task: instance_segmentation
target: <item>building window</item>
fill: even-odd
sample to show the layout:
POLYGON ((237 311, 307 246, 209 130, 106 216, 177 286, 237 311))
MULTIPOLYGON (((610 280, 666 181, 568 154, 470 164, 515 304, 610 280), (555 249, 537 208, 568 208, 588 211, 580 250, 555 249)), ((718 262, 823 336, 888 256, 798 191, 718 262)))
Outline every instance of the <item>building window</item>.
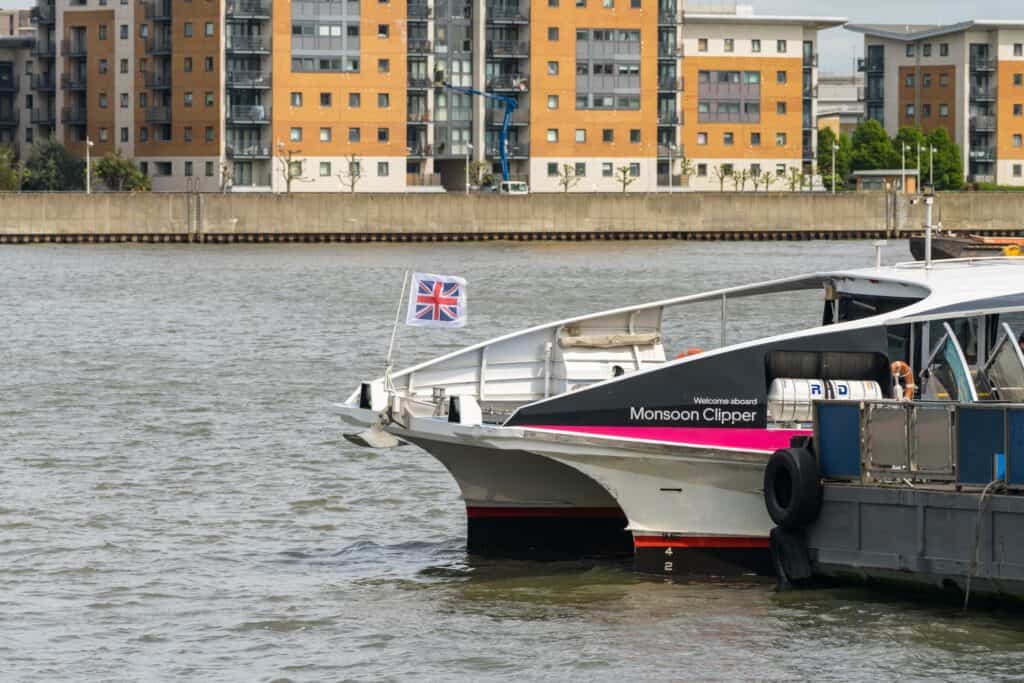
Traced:
POLYGON ((609 129, 605 128, 607 129, 602 129, 602 141, 605 143, 610 143, 614 142, 614 129, 609 129))
POLYGON ((1014 164, 1012 168, 1013 177, 1018 177, 1016 178, 1022 177, 1022 164, 1014 164))
POLYGON ((206 177, 213 177, 214 173, 214 161, 206 161, 204 164, 204 173, 206 177))
POLYGON ((99 130, 99 142, 108 142, 108 129, 102 126, 99 130))
POLYGON ((551 76, 557 76, 559 73, 559 62, 555 61, 547 61, 547 74, 551 76))
POLYGON ((1022 134, 1014 134, 1012 140, 1014 147, 1022 147, 1022 134))
POLYGON ((751 39, 751 53, 761 53, 761 39, 751 39))
POLYGON ((377 163, 377 173, 378 177, 389 177, 389 162, 385 161, 381 161, 377 163))
POLYGON ((192 22, 185 22, 183 31, 184 33, 184 37, 193 37, 193 26, 192 22))
POLYGON ((547 129, 546 138, 547 142, 552 143, 558 143, 558 129, 547 129))
POLYGON ((734 39, 730 38, 725 38, 724 40, 723 51, 729 53, 734 52, 734 39))
POLYGON ((947 87, 949 83, 949 79, 948 74, 942 73, 939 76, 939 87, 947 87))
POLYGON ((949 113, 949 108, 948 104, 939 104, 939 117, 948 117, 949 113))
POLYGON ((602 162, 601 169, 602 177, 613 177, 614 172, 613 163, 611 162, 602 162))
POLYGON ((910 118, 915 117, 915 105, 911 104, 907 104, 905 107, 905 117, 910 118))
POLYGON ((559 41, 559 27, 548 27, 547 32, 547 37, 549 41, 559 41))
POLYGON ((557 163, 549 162, 547 165, 547 173, 548 177, 555 177, 559 176, 559 169, 557 163))
POLYGON ((214 69, 214 59, 210 56, 206 56, 204 59, 204 72, 212 72, 214 69))
POLYGON ((784 177, 786 173, 786 165, 783 163, 777 163, 776 166, 776 176, 780 177, 784 177))
POLYGON ((630 129, 630 143, 635 144, 639 144, 641 141, 641 129, 630 129))
POLYGON ((707 132, 697 132, 697 143, 700 147, 708 144, 708 136, 707 132))
POLYGON ((205 142, 210 143, 214 142, 214 126, 205 126, 204 136, 205 142))
POLYGON ((120 127, 120 142, 125 143, 129 142, 129 129, 126 127, 120 127))
POLYGON ((907 44, 905 53, 907 57, 913 57, 915 54, 915 46, 912 44, 907 44))
POLYGON ((378 73, 390 73, 390 60, 386 58, 378 59, 378 73))
POLYGON ((1013 85, 1019 87, 1024 83, 1024 74, 1020 73, 1015 73, 1013 76, 1013 85))
POLYGON ((940 56, 945 57, 949 55, 949 47, 948 43, 939 43, 939 52, 940 56))
POLYGON ((574 175, 581 178, 586 176, 586 166, 585 162, 576 162, 574 166, 574 175))
POLYGON ((139 133, 138 137, 139 141, 144 143, 148 141, 148 127, 142 127, 139 129, 139 133))
POLYGON ((778 101, 776 109, 778 115, 785 115, 787 112, 787 103, 783 101, 778 101))
POLYGON ((320 107, 332 107, 332 93, 328 92, 321 92, 320 95, 320 107))
POLYGON ((783 54, 787 52, 787 40, 777 40, 777 53, 783 54))
POLYGON ((108 59, 100 59, 98 63, 98 72, 101 74, 106 74, 108 71, 108 59))
POLYGON ((922 117, 926 118, 931 116, 931 103, 923 103, 922 106, 922 117))
POLYGON ((631 162, 629 165, 629 175, 635 178, 640 176, 640 164, 636 162, 631 162))
POLYGON ((761 146, 761 132, 752 132, 750 135, 750 142, 751 146, 761 146))
POLYGON ((212 107, 214 104, 214 95, 213 91, 206 91, 204 95, 204 102, 206 107, 212 107))
POLYGON ((191 57, 184 57, 183 68, 186 73, 192 72, 193 68, 193 62, 191 57))
POLYGON ((378 24, 378 38, 385 39, 389 38, 389 26, 386 24, 378 24))
POLYGON ((777 84, 787 84, 787 71, 777 71, 777 84))
POLYGON ((761 174, 761 169, 760 164, 751 164, 750 169, 750 176, 754 178, 759 178, 761 174))
POLYGON ((781 147, 785 147, 787 143, 787 134, 784 132, 777 132, 776 135, 776 146, 781 147))
POLYGON ((907 74, 905 77, 905 87, 909 88, 913 88, 915 83, 915 74, 907 74))
POLYGON ((925 43, 922 47, 922 57, 930 57, 932 52, 932 43, 925 43))
POLYGON ((707 177, 708 168, 706 163, 698 163, 697 166, 696 173, 698 177, 707 177))
POLYGON ((352 127, 348 129, 348 141, 352 143, 356 143, 360 142, 361 136, 361 132, 359 127, 352 127))
POLYGON ((303 102, 303 94, 300 92, 291 92, 290 97, 291 107, 301 107, 303 102))
POLYGON ((361 105, 361 94, 357 92, 353 92, 349 93, 348 104, 350 108, 359 108, 361 105))
POLYGON ((378 108, 388 108, 390 105, 390 97, 389 93, 378 93, 378 108))
POLYGON ((1018 57, 1024 56, 1024 44, 1018 43, 1013 44, 1013 56, 1018 57))
POLYGON ((559 95, 548 95, 547 99, 547 103, 548 109, 554 110, 559 108, 559 95))
POLYGON ((302 140, 302 127, 291 127, 289 137, 290 141, 294 142, 298 142, 302 140))
POLYGON ((586 143, 586 129, 575 129, 575 142, 580 143, 586 143))
POLYGON ((193 136, 193 130, 191 126, 186 126, 184 129, 184 134, 183 136, 184 142, 188 143, 192 142, 193 136))
POLYGON ((734 143, 734 133, 730 131, 723 132, 723 144, 727 146, 732 146, 734 143))
POLYGON ((139 38, 145 39, 149 37, 148 24, 140 24, 139 29, 139 38))
POLYGON ((185 161, 184 166, 184 174, 187 178, 193 176, 193 161, 185 161))
POLYGON ((321 127, 319 131, 319 136, 320 142, 331 142, 332 136, 332 129, 329 127, 321 127))
POLYGON ((331 177, 332 173, 331 163, 329 162, 323 161, 319 163, 319 177, 331 177))
POLYGON ((119 68, 121 74, 127 74, 129 71, 129 63, 128 59, 123 58, 120 59, 119 68))
POLYGON ((377 133, 377 141, 381 143, 387 143, 389 140, 389 128, 378 128, 377 133))
POLYGON ((930 88, 932 84, 932 74, 929 72, 925 72, 927 73, 922 74, 922 86, 925 88, 930 88))
POLYGON ((123 24, 119 26, 119 38, 124 40, 128 39, 129 35, 129 28, 127 24, 123 24))
POLYGON ((1019 117, 1024 115, 1024 105, 1018 103, 1013 105, 1013 117, 1019 117))
POLYGON ((186 91, 184 94, 184 107, 191 107, 193 103, 193 95, 192 91, 186 91))
POLYGON ((214 37, 214 22, 206 22, 204 26, 204 35, 207 37, 214 37))
POLYGON ((698 38, 698 52, 708 52, 708 38, 698 38))
POLYGON ((98 26, 98 40, 107 40, 107 25, 102 24, 98 26))

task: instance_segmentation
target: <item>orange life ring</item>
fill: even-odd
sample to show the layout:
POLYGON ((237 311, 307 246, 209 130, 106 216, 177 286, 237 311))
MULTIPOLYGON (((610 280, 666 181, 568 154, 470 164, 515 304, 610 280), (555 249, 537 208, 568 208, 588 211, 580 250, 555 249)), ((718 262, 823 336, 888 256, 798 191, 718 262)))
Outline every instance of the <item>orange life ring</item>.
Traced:
POLYGON ((896 361, 891 364, 891 371, 892 375, 898 384, 902 383, 903 387, 903 399, 908 401, 913 400, 916 389, 913 372, 909 365, 903 361, 896 361))
POLYGON ((676 357, 676 359, 681 359, 686 357, 703 353, 703 349, 695 347, 691 347, 684 351, 679 353, 676 357))

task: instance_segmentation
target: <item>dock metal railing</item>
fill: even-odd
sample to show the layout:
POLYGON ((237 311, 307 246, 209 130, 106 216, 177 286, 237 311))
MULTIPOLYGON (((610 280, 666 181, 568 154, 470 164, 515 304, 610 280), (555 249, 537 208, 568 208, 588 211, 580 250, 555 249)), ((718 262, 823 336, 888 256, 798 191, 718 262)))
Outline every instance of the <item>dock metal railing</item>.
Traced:
POLYGON ((857 481, 864 484, 880 484, 890 482, 920 482, 983 486, 998 478, 1011 488, 1024 488, 1024 403, 1006 403, 910 402, 882 400, 878 401, 822 401, 815 404, 814 443, 822 476, 828 479, 857 481))

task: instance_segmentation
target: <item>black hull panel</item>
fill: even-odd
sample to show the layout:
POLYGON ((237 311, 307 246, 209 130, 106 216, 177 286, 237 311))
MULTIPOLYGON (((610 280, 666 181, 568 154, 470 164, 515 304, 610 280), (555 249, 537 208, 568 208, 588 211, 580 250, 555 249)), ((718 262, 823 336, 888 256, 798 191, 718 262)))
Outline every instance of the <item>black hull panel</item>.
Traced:
POLYGON ((636 547, 634 558, 634 569, 639 572, 671 576, 734 576, 754 574, 768 576, 774 574, 769 548, 699 548, 653 547, 636 547))
MULTIPOLYGON (((960 258, 1000 256, 1003 252, 1002 246, 989 245, 965 238, 933 237, 932 242, 932 260, 939 260, 960 258)), ((910 250, 915 260, 921 261, 925 260, 925 239, 922 235, 909 238, 910 250)))
POLYGON ((541 560, 559 560, 602 557, 629 557, 633 552, 632 536, 626 529, 626 519, 621 516, 504 517, 475 517, 471 514, 468 519, 467 551, 471 554, 489 557, 541 560))

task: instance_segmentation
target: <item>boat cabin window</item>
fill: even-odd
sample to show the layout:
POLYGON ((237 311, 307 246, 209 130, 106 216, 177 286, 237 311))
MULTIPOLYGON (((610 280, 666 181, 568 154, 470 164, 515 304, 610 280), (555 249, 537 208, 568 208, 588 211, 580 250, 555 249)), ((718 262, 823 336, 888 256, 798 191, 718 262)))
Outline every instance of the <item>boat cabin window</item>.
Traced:
POLYGON ((823 320, 823 325, 854 321, 894 311, 915 303, 919 299, 896 297, 874 297, 866 295, 857 295, 839 294, 837 299, 825 301, 823 320))

